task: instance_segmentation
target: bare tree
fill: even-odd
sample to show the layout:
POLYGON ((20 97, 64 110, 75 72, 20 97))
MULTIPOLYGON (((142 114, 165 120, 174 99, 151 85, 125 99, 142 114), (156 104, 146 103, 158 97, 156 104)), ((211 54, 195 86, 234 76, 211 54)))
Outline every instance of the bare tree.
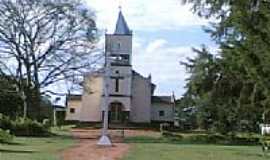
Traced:
POLYGON ((0 73, 13 76, 17 81, 18 89, 25 102, 24 109, 24 114, 35 112, 38 117, 40 96, 45 93, 54 91, 47 89, 51 85, 66 80, 76 80, 91 69, 100 55, 95 51, 96 47, 97 33, 95 21, 95 16, 94 12, 86 8, 83 3, 78 0, 0 0, 0 73))

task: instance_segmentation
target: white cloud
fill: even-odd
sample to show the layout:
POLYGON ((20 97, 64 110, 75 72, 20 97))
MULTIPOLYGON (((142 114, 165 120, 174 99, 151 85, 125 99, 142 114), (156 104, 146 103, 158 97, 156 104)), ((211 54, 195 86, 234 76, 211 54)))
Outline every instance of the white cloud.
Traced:
POLYGON ((207 24, 207 21, 202 19, 195 15, 190 10, 191 6, 186 5, 182 5, 180 0, 127 0, 121 2, 116 0, 85 0, 89 6, 97 11, 97 18, 98 26, 103 29, 108 29, 111 33, 114 28, 118 12, 118 6, 121 5, 124 14, 129 25, 131 29, 136 30, 152 30, 171 29, 178 29, 184 26, 190 26, 203 25, 207 24))
POLYGON ((139 48, 135 47, 133 55, 133 65, 136 71, 137 71, 145 76, 152 74, 153 81, 157 86, 156 94, 171 94, 172 91, 176 91, 179 97, 184 91, 185 80, 186 74, 184 67, 180 65, 180 61, 185 59, 187 55, 191 56, 192 54, 194 55, 189 46, 181 46, 177 47, 168 45, 166 40, 162 39, 156 39, 155 41, 149 42, 145 48, 139 48), (136 54, 137 50, 141 52, 141 54, 136 54))
MULTIPOLYGON (((183 94, 185 90, 184 87, 186 83, 185 80, 189 76, 186 72, 185 67, 180 65, 180 61, 185 61, 187 57, 193 58, 197 54, 192 51, 191 46, 187 46, 175 45, 173 46, 167 43, 166 39, 159 39, 149 42, 145 48, 138 47, 134 47, 133 60, 133 65, 136 71, 137 71, 145 76, 152 74, 153 81, 157 86, 156 94, 171 94, 172 91, 175 91, 178 97, 183 94), (138 54, 135 52, 139 51, 142 53, 138 54)), ((214 47, 208 47, 212 52, 216 52, 218 48, 214 47)), ((201 46, 196 46, 199 47, 201 46)))
MULTIPOLYGON (((188 57, 194 57, 195 53, 192 52, 191 47, 195 45, 193 44, 186 46, 179 44, 172 45, 169 37, 163 38, 157 37, 152 41, 147 41, 147 37, 142 36, 138 37, 135 32, 147 31, 154 35, 161 30, 172 30, 179 34, 179 30, 183 30, 188 27, 206 25, 208 21, 201 19, 192 13, 190 9, 192 7, 185 5, 181 5, 181 0, 106 0, 85 0, 90 7, 96 10, 98 28, 103 30, 108 29, 109 33, 113 32, 118 14, 118 6, 122 5, 122 10, 129 26, 134 31, 133 46, 133 63, 134 69, 145 76, 151 73, 154 83, 157 84, 157 94, 170 94, 174 90, 178 97, 184 93, 185 80, 188 76, 184 67, 180 65, 180 61, 184 61, 188 57)), ((103 40, 100 44, 104 44, 104 37, 103 40)), ((161 33, 167 34, 166 31, 161 33)), ((194 33, 191 33, 194 37, 194 33)), ((184 37, 178 37, 183 39, 184 37)))
POLYGON ((147 46, 146 51, 148 53, 150 53, 163 46, 167 43, 167 41, 163 39, 158 39, 152 42, 147 46))

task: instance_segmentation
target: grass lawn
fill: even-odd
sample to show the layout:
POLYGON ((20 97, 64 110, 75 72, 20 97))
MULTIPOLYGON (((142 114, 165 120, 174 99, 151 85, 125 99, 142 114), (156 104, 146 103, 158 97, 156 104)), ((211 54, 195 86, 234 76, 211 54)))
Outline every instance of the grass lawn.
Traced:
POLYGON ((59 154, 61 150, 71 146, 74 144, 74 140, 73 140, 68 136, 64 134, 59 135, 61 136, 56 136, 45 138, 38 138, 20 137, 16 137, 13 144, 0 144, 0 160, 58 160, 60 159, 59 154))
POLYGON ((122 160, 269 160, 270 156, 263 156, 260 146, 233 146, 202 144, 186 144, 160 143, 148 141, 147 143, 140 142, 136 141, 139 138, 135 138, 134 144, 130 138, 129 142, 132 146, 128 154, 122 160))

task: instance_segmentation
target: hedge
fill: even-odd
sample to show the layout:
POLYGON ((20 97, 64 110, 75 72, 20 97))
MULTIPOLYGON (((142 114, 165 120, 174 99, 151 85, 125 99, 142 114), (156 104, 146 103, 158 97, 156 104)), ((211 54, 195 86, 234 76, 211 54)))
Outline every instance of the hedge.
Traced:
POLYGON ((9 130, 11 134, 15 135, 16 136, 44 136, 49 135, 49 127, 42 124, 34 120, 28 119, 17 118, 16 120, 12 120, 8 117, 0 114, 0 128, 2 128, 4 130, 9 130))

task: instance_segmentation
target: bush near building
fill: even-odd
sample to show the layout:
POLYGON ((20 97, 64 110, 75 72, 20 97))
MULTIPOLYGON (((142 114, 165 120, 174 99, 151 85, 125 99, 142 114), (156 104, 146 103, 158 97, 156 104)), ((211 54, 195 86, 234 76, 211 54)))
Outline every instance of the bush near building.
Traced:
POLYGON ((13 139, 13 136, 11 134, 10 135, 8 131, 2 130, 0 127, 0 143, 11 143, 13 139))
POLYGON ((9 130, 12 135, 19 136, 45 136, 49 135, 49 125, 42 124, 34 120, 28 119, 17 118, 16 120, 12 120, 7 116, 5 116, 0 114, 0 128, 3 130, 9 130))

